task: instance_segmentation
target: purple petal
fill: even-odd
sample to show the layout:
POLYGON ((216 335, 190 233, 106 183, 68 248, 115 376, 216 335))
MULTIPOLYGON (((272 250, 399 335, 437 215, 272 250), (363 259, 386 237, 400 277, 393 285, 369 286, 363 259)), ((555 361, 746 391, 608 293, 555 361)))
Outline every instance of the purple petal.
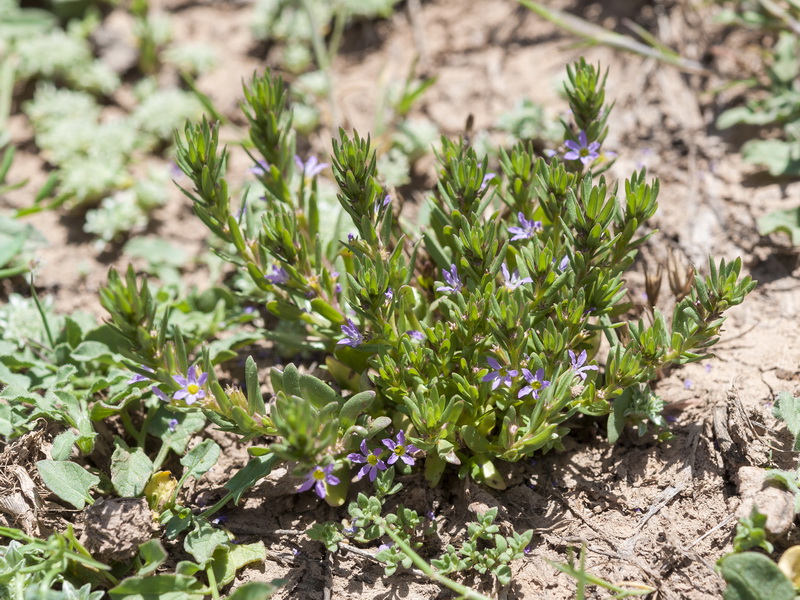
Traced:
POLYGON ((315 486, 315 492, 321 499, 325 499, 326 493, 325 487, 323 481, 319 480, 317 480, 315 486))
POLYGON ((400 458, 405 464, 410 465, 414 465, 415 463, 414 458, 406 454, 405 454, 400 457, 400 458))
POLYGON ((395 441, 390 439, 391 438, 387 438, 382 440, 382 442, 390 451, 394 451, 396 447, 396 445, 395 441))
POLYGON ((397 435, 397 441, 399 445, 405 446, 406 444, 404 431, 400 430, 397 435))
POLYGON ((356 481, 361 480, 369 471, 371 467, 369 464, 364 464, 359 470, 356 476, 356 481))
POLYGON ((366 439, 363 439, 360 445, 360 449, 364 456, 367 456, 369 453, 366 442, 366 439))
POLYGON ((173 378, 179 385, 183 387, 187 386, 190 382, 184 376, 180 375, 174 375, 173 378))
POLYGON ((198 381, 197 380, 198 385, 205 385, 208 379, 208 373, 203 372, 198 381))
POLYGON ((365 463, 367 459, 366 458, 366 457, 360 454, 356 453, 351 453, 347 455, 348 459, 355 463, 365 463))
POLYGON ((301 485, 297 488, 296 492, 304 492, 310 489, 315 483, 315 481, 312 476, 309 475, 301 485))
POLYGON ((398 455, 396 454, 392 454, 386 461, 388 465, 391 465, 395 463, 398 459, 398 455))
POLYGON ((372 466, 369 471, 369 476, 370 482, 374 482, 377 476, 378 472, 377 466, 372 466))
POLYGON ((185 398, 189 395, 188 391, 187 391, 183 389, 178 391, 173 394, 173 399, 177 400, 181 400, 185 398))
MULTIPOLYGON (((582 148, 579 144, 572 140, 568 140, 564 142, 565 147, 574 152, 579 152, 582 148)), ((565 155, 565 158, 567 158, 567 155, 565 155)))
POLYGON ((586 132, 582 130, 579 134, 579 142, 582 148, 586 147, 588 142, 586 132))
POLYGON ((497 389, 501 383, 503 379, 503 378, 498 376, 494 381, 492 384, 491 388, 493 391, 497 389))
POLYGON ((328 474, 325 479, 326 483, 332 486, 334 486, 339 485, 340 481, 338 477, 331 474, 328 474))
POLYGON ((502 367, 497 360, 493 357, 487 357, 487 362, 490 366, 496 370, 500 370, 502 367))
POLYGON ((569 160, 577 160, 581 158, 580 154, 576 151, 570 151, 564 155, 564 159, 569 160))

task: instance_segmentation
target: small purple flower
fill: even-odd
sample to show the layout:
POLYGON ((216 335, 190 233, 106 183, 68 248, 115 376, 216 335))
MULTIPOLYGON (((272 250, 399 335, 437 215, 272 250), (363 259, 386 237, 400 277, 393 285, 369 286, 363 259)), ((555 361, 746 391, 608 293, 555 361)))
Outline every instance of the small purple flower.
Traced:
POLYGON ((168 421, 168 428, 171 433, 174 433, 179 423, 177 419, 173 418, 168 421))
POLYGON ((205 384, 208 378, 208 374, 203 372, 198 376, 200 371, 199 367, 190 367, 188 371, 188 378, 178 374, 172 377, 182 388, 173 394, 173 399, 178 400, 184 400, 187 405, 193 404, 206 396, 206 392, 202 388, 205 384))
POLYGON ((326 496, 325 484, 334 486, 340 483, 339 477, 333 476, 334 462, 324 467, 318 465, 307 474, 304 481, 297 490, 298 493, 306 491, 314 487, 314 490, 318 497, 324 499, 326 496))
POLYGON ((710 373, 712 369, 712 367, 711 363, 706 363, 704 366, 706 373, 710 373))
MULTIPOLYGON (((561 260, 560 263, 555 267, 561 272, 565 271, 568 268, 569 264, 569 258, 566 254, 561 260)), ((556 263, 556 259, 553 259, 552 264, 555 265, 556 263)))
POLYGON ((393 542, 389 542, 379 545, 378 549, 378 552, 388 550, 393 547, 394 543, 393 542))
POLYGON ((248 172, 257 176, 261 176, 266 174, 269 169, 269 166, 266 160, 262 159, 257 161, 255 166, 248 169, 248 172))
POLYGON ((303 173, 304 177, 312 179, 322 172, 326 168, 330 165, 327 163, 320 163, 316 156, 311 156, 305 163, 297 154, 294 158, 296 164, 299 170, 303 173))
POLYGON ((392 289, 393 288, 388 288, 384 295, 385 295, 386 300, 388 304, 392 301, 394 293, 392 289))
POLYGON ((533 374, 527 369, 523 368, 522 371, 523 376, 528 383, 529 384, 521 389, 518 394, 518 398, 531 394, 534 399, 538 399, 540 391, 549 386, 551 382, 543 379, 544 375, 544 370, 541 368, 537 370, 535 374, 533 374))
POLYGON ((585 165, 589 164, 599 157, 598 151, 600 147, 600 143, 595 141, 589 144, 585 130, 579 133, 578 143, 572 140, 567 140, 564 145, 570 150, 564 154, 564 160, 579 160, 585 165))
POLYGON ((272 273, 265 276, 265 277, 270 283, 274 285, 281 284, 286 284, 290 279, 289 275, 284 268, 273 264, 272 269, 272 273))
POLYGON ((387 461, 388 465, 394 464, 398 459, 409 465, 415 465, 414 457, 409 456, 409 454, 420 450, 412 444, 407 444, 404 431, 400 430, 396 437, 396 441, 389 438, 383 439, 382 442, 389 450, 391 454, 387 461))
MULTIPOLYGON (((135 373, 126 383, 129 385, 149 380, 150 378, 141 374, 135 373)), ((142 366, 141 368, 146 371, 153 373, 153 369, 146 366, 142 366)))
POLYGON ((425 340, 426 338, 425 334, 420 331, 416 330, 409 330, 405 332, 411 339, 420 342, 425 340))
POLYGON ((212 518, 210 522, 215 525, 219 525, 218 526, 222 525, 228 521, 228 517, 225 515, 219 515, 213 518, 212 518))
POLYGON ((349 317, 347 320, 347 324, 341 325, 341 331, 345 334, 345 338, 337 342, 337 345, 347 345, 354 348, 359 346, 364 342, 364 337, 360 332, 354 322, 349 317))
POLYGON ((515 241, 525 239, 530 239, 536 236, 537 233, 543 231, 543 225, 541 221, 527 220, 522 212, 518 212, 518 219, 521 227, 509 227, 508 232, 515 235, 509 241, 515 241))
POLYGON ((690 379, 686 379, 684 382, 684 388, 687 390, 691 389, 693 386, 693 381, 690 379))
POLYGON ((351 525, 353 526, 343 528, 343 533, 344 533, 349 536, 355 535, 357 533, 358 529, 359 528, 355 525, 351 525))
POLYGON ((456 265, 452 263, 450 271, 443 269, 442 274, 447 285, 438 287, 436 291, 457 293, 462 289, 463 285, 458 274, 456 265))
POLYGON ((388 194, 384 197, 382 203, 380 199, 378 199, 379 208, 384 208, 388 206, 392 201, 392 196, 388 194))
POLYGON ((500 364, 495 358, 489 357, 487 361, 491 368, 495 369, 494 371, 489 373, 481 379, 485 382, 492 381, 492 390, 497 389, 501 383, 509 387, 513 384, 513 379, 518 375, 518 371, 509 368, 500 364))
POLYGON ((159 399, 163 401, 168 402, 170 401, 169 397, 158 387, 157 386, 153 386, 152 391, 159 399))
POLYGON ((386 470, 387 464, 379 458, 383 452, 381 448, 376 448, 371 451, 368 450, 366 440, 362 440, 360 447, 361 454, 355 453, 348 454, 348 457, 352 462, 365 465, 358 472, 356 480, 359 480, 368 474, 371 482, 375 480, 379 471, 386 470))
POLYGON ((576 357, 575 353, 571 350, 568 351, 571 363, 570 367, 580 378, 584 382, 586 379, 587 375, 586 371, 593 370, 599 370, 598 366, 594 365, 586 365, 587 355, 586 349, 584 350, 576 357))
POLYGON ((532 283, 533 281, 531 277, 520 278, 518 269, 515 269, 513 273, 510 273, 505 263, 504 262, 501 268, 505 281, 504 286, 510 291, 514 290, 526 283, 532 283))
POLYGON ((490 181, 496 177, 496 173, 492 172, 487 172, 483 177, 481 186, 479 187, 479 191, 483 191, 487 188, 490 181))
POLYGON ((337 282, 334 289, 335 293, 340 294, 342 291, 342 284, 337 282))
POLYGON ((348 233, 348 242, 352 243, 356 238, 354 234, 350 233, 348 233))

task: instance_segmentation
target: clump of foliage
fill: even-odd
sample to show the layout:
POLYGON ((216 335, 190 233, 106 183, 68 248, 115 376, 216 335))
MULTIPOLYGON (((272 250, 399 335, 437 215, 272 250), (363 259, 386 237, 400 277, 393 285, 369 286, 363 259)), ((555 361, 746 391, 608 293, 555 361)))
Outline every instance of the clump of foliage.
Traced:
MULTIPOLYGON (((751 97, 744 106, 733 107, 720 114, 716 123, 718 128, 725 129, 744 124, 765 128, 777 129, 780 133, 767 139, 751 139, 742 146, 742 155, 745 161, 766 167, 771 175, 777 177, 797 177, 800 173, 800 88, 799 80, 800 72, 798 29, 797 25, 800 18, 800 6, 793 2, 770 2, 759 0, 741 0, 725 8, 720 15, 720 20, 726 23, 763 30, 765 34, 772 31, 777 38, 772 49, 764 52, 763 71, 737 83, 743 84, 751 97)), ((794 246, 800 245, 800 207, 772 211, 758 219, 758 228, 761 235, 779 232, 787 234, 794 246)))
MULTIPOLYGON (((122 276, 112 269, 99 297, 111 320, 100 327, 87 317, 55 317, 44 301, 16 299, 14 309, 0 315, 2 341, 0 426, 5 437, 24 435, 39 417, 64 424, 50 457, 35 464, 38 477, 59 499, 80 511, 102 494, 143 497, 158 516, 165 539, 181 541, 188 557, 170 573, 156 573, 166 554, 158 538, 142 544, 137 555, 110 570, 82 561, 105 575, 68 574, 69 564, 88 554, 66 536, 52 541, 69 554, 36 585, 51 590, 63 580, 86 596, 100 586, 113 598, 179 591, 188 598, 217 597, 242 566, 265 558, 264 544, 235 544, 214 515, 282 463, 297 477, 297 492, 312 492, 335 507, 346 503, 353 481, 370 481, 347 507, 347 520, 320 523, 307 533, 333 551, 342 544, 382 544, 375 556, 388 572, 412 567, 466 598, 488 598, 451 577, 467 570, 508 586, 512 561, 523 555, 533 532, 501 534, 494 510, 479 515, 460 543, 431 556, 424 542, 436 533, 435 515, 421 515, 401 504, 404 477, 419 467, 430 486, 438 484, 447 470, 501 489, 505 484, 501 464, 559 448, 574 415, 608 416, 611 438, 627 425, 663 427, 659 403, 646 388, 661 367, 703 359, 720 335, 724 311, 742 301, 755 283, 739 276, 740 262, 713 262, 668 319, 655 309, 649 323, 628 317, 623 275, 650 234, 638 230, 655 213, 658 184, 639 171, 619 186, 598 175, 611 164, 603 150, 609 114, 601 71, 581 60, 569 68, 566 91, 574 121, 564 123, 562 148, 552 157, 539 156, 529 143, 504 151, 496 171, 466 140, 440 140, 438 180, 416 227, 407 229, 400 217, 403 199, 382 184, 371 139, 340 131, 330 163, 297 155, 288 88, 275 76, 254 77, 245 88, 244 109, 254 150, 252 172, 262 196, 231 197, 226 177, 227 150, 220 147, 218 124, 188 122, 177 140, 178 164, 189 180, 185 190, 201 223, 218 239, 217 255, 250 278, 250 285, 175 296, 176 285, 153 290, 130 269, 122 276), (185 505, 181 491, 191 478, 201 478, 217 462, 222 449, 211 439, 189 444, 209 423, 246 441, 267 439, 267 445, 249 447, 252 458, 224 485, 225 495, 200 513, 185 505), (244 381, 223 386, 214 366, 237 357, 236 350, 263 335, 296 352, 312 351, 324 359, 325 381, 292 364, 270 370, 271 397, 265 399, 255 359, 244 362, 244 381), (121 423, 110 466, 93 466, 90 455, 97 439, 96 423, 113 416, 121 423), (241 305, 257 306, 276 318, 266 331, 237 329, 252 318, 241 305), (329 167, 336 182, 338 207, 322 207, 319 182, 329 167), (171 451, 180 456, 180 474, 163 470, 171 451)), ((22 550, 17 544, 3 556, 36 563, 40 546, 22 550)), ((273 588, 255 590, 248 583, 230 598, 266 597, 273 588)), ((32 544, 16 530, 0 530, 1 535, 32 544)))
MULTIPOLYGON (((138 165, 144 155, 155 152, 160 153, 171 139, 173 130, 189 115, 201 115, 202 105, 195 95, 180 89, 159 89, 153 80, 143 78, 136 87, 137 106, 129 113, 109 119, 103 108, 105 102, 121 85, 118 74, 104 62, 94 57, 89 37, 99 24, 97 14, 88 10, 83 17, 69 19, 62 30, 51 13, 21 8, 13 1, 5 9, 8 21, 0 30, 0 41, 6 53, 3 83, 11 88, 17 82, 37 81, 34 97, 22 107, 30 120, 41 155, 56 169, 46 190, 37 197, 34 206, 21 210, 22 214, 66 204, 72 208, 88 209, 85 230, 98 238, 101 245, 118 240, 127 232, 140 230, 146 226, 150 211, 164 202, 170 182, 169 169, 143 171, 138 165)), ((165 56, 171 57, 187 76, 209 65, 209 58, 193 61, 184 47, 173 46, 164 50, 165 56)), ((145 15, 139 15, 140 37, 148 39, 146 33, 158 28, 145 15)), ((146 56, 149 46, 144 40, 139 49, 143 62, 157 58, 146 56)), ((139 3, 130 10, 147 10, 139 3)))

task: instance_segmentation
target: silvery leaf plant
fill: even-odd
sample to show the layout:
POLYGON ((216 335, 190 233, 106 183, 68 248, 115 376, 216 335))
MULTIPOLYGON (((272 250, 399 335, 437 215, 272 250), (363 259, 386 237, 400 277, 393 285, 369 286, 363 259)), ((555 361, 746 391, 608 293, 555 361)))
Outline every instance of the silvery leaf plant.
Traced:
POLYGON ((490 562, 483 542, 466 551, 448 550, 432 568, 415 553, 420 517, 413 511, 382 516, 383 501, 402 487, 393 477, 420 468, 430 486, 438 485, 447 469, 497 489, 505 485, 500 465, 559 448, 574 415, 607 416, 611 438, 627 425, 661 424, 660 403, 647 386, 663 368, 703 359, 719 338, 725 310, 742 302, 756 283, 740 275, 741 261, 709 261, 708 276, 697 276, 668 319, 655 307, 648 320, 629 317, 624 274, 651 233, 640 231, 657 209, 658 182, 639 170, 621 183, 609 183, 603 175, 612 163, 604 149, 611 107, 605 103, 605 75, 582 59, 569 67, 566 88, 571 118, 563 123, 563 145, 549 155, 538 155, 531 145, 517 144, 493 167, 464 139, 443 139, 437 151, 438 179, 419 214, 428 216, 411 233, 398 217, 404 210, 400 194, 382 184, 370 138, 340 130, 329 164, 298 154, 287 85, 274 75, 255 76, 245 85, 243 107, 249 126, 254 175, 262 195, 233 198, 226 177, 227 150, 219 145, 219 126, 206 120, 188 124, 177 137, 177 163, 189 180, 185 190, 201 223, 221 242, 217 254, 253 281, 248 302, 258 303, 275 319, 266 336, 324 357, 325 381, 292 364, 271 370, 272 397, 265 401, 255 361, 248 358, 243 385, 222 387, 208 352, 188 350, 182 335, 130 271, 124 281, 114 273, 102 296, 116 330, 128 343, 122 354, 137 362, 140 381, 177 413, 201 410, 216 426, 251 440, 268 436, 268 445, 249 449, 254 458, 226 487, 230 491, 208 514, 234 499, 279 462, 287 462, 297 478, 297 491, 314 493, 336 507, 345 502, 351 481, 369 480, 376 491, 349 505, 352 525, 317 529, 316 537, 334 546, 343 533, 363 542, 387 535, 394 545, 380 555, 388 567, 413 564, 450 588, 464 594, 444 573, 479 566, 505 581, 508 561, 520 555, 530 537, 497 538, 490 562), (321 210, 317 181, 329 169, 338 186, 339 211, 321 210), (330 240, 324 232, 346 230, 346 236, 330 240))

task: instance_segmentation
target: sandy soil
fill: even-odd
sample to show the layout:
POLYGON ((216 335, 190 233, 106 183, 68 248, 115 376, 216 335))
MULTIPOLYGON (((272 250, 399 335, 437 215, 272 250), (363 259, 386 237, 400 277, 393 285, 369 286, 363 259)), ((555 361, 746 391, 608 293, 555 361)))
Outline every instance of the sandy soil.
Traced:
MULTIPOLYGON (((708 74, 687 74, 654 61, 600 47, 577 47, 574 40, 508 0, 431 0, 416 10, 412 1, 389 20, 354 26, 334 67, 336 98, 344 126, 369 131, 379 87, 376 82, 402 78, 416 56, 423 70, 439 79, 415 110, 437 122, 446 134, 459 135, 469 114, 474 114, 476 128, 490 127, 498 116, 526 96, 557 113, 565 108, 556 88, 566 64, 582 55, 609 68, 607 94, 616 101, 607 146, 620 155, 611 176, 623 177, 642 164, 661 179, 660 211, 649 225, 661 231, 649 243, 630 280, 634 298, 642 293, 643 270, 665 262, 668 247, 677 251, 703 271, 707 256, 744 259, 746 271, 760 282, 745 304, 730 313, 716 358, 671 372, 655 388, 669 404, 676 438, 663 444, 629 434, 612 448, 601 438, 597 422, 579 421, 565 451, 508 467, 508 489, 501 493, 451 478, 432 491, 416 476, 408 480, 404 504, 425 512, 433 507, 442 543, 460 538, 465 524, 481 506, 499 506, 504 529, 535 529, 530 555, 514 564, 514 582, 508 590, 481 588, 502 598, 574 598, 575 583, 544 560, 565 562, 570 549, 586 544, 589 570, 614 582, 638 582, 657 588, 656 598, 693 600, 720 597, 724 584, 713 569, 715 561, 730 548, 738 508, 753 501, 744 497, 746 466, 794 468, 787 436, 771 415, 771 404, 780 390, 799 394, 800 333, 797 254, 784 238, 760 238, 754 221, 768 211, 798 205, 800 183, 769 180, 739 159, 736 134, 714 131, 713 121, 726 104, 736 100, 736 89, 716 97, 711 91, 752 64, 751 39, 711 23, 709 6, 694 0, 646 2, 552 2, 622 32, 627 18, 647 28, 669 46, 707 66, 708 74)), ((332 555, 300 533, 313 522, 345 516, 307 497, 288 494, 277 473, 249 493, 239 507, 226 511, 228 528, 242 541, 264 540, 272 554, 264 567, 244 570, 241 580, 289 579, 276 598, 449 598, 453 595, 408 572, 386 579, 381 567, 364 556, 345 551, 332 555)), ((199 2, 173 5, 177 36, 214 44, 224 66, 201 78, 200 86, 227 114, 236 115, 241 80, 270 62, 270 54, 249 36, 249 5, 199 2)), ((51 242, 42 253, 37 285, 55 296, 59 310, 88 309, 102 317, 95 293, 109 266, 125 264, 118 252, 97 253, 75 217, 48 212, 29 218, 51 242)), ((204 233, 191 214, 187 200, 176 192, 150 230, 197 252, 204 247, 204 233)), ((245 449, 220 435, 227 448, 223 459, 189 495, 194 502, 213 502, 230 473, 246 461, 245 449)), ((20 160, 35 182, 42 180, 42 167, 23 122, 14 131, 25 149, 20 160)), ((310 140, 317 151, 327 151, 330 130, 310 140)), ((10 206, 24 205, 30 186, 10 197, 10 206)), ((797 536, 793 529, 776 543, 778 550, 787 547, 797 536)))

